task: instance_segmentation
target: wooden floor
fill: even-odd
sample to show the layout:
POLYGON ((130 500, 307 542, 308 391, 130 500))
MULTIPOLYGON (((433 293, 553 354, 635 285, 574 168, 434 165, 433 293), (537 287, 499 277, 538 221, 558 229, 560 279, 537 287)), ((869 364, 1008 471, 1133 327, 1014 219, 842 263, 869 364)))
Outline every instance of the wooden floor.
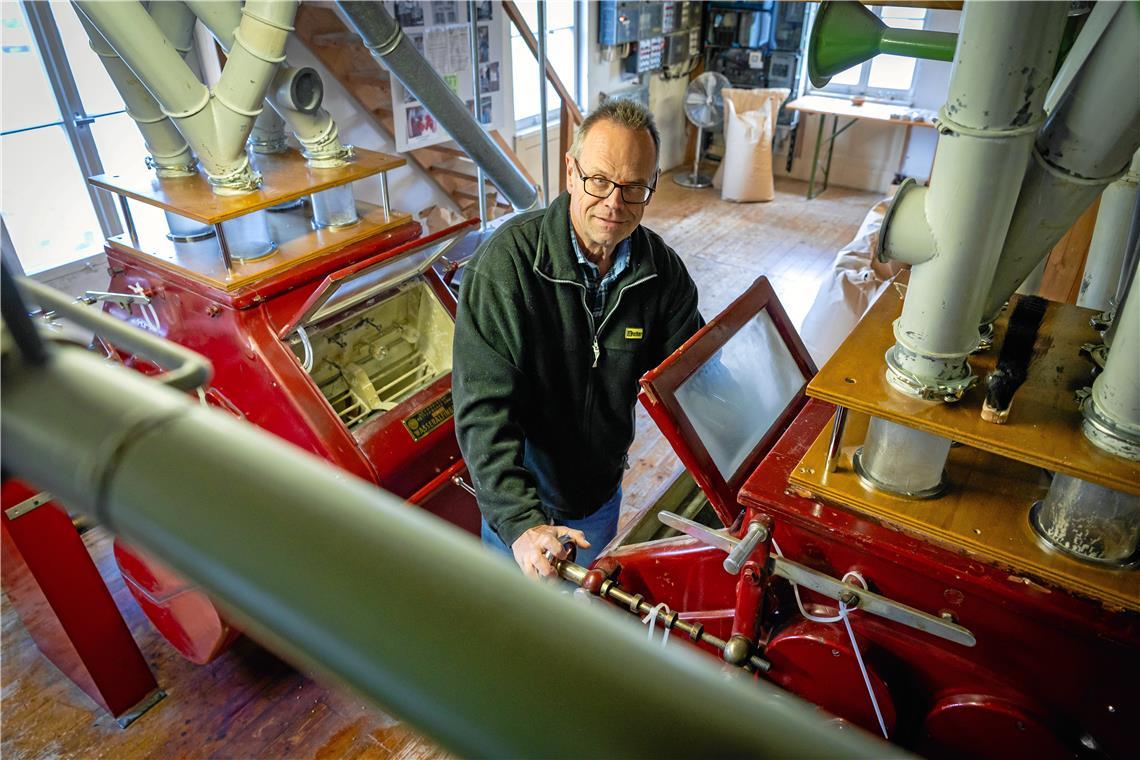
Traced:
MULTIPOLYGON (((388 715, 340 689, 317 684, 245 638, 209 666, 199 667, 183 661, 151 628, 125 588, 111 558, 109 537, 99 528, 86 534, 87 544, 167 698, 124 731, 39 654, 5 596, 2 607, 0 754, 6 760, 49 757, 276 758, 427 758, 444 754, 388 715)), ((733 204, 720 201, 714 190, 684 190, 665 176, 644 221, 681 254, 699 287, 702 313, 710 319, 759 275, 767 275, 794 322, 799 325, 836 250, 850 239, 878 195, 832 187, 820 199, 804 201, 804 183, 778 179, 776 200, 766 204, 733 204)), ((624 515, 635 511, 679 465, 671 450, 644 413, 639 410, 637 438, 630 456, 634 466, 626 477, 624 515)))

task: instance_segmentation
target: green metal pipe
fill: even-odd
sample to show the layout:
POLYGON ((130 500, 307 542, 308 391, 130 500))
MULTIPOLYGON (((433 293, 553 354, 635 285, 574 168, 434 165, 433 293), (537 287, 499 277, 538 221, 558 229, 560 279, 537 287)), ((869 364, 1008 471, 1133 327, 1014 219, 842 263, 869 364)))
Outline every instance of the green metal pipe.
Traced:
POLYGON ((249 634, 295 662, 329 673, 461 756, 553 757, 772 756, 898 756, 900 751, 848 726, 841 732, 810 705, 763 682, 725 678, 713 659, 680 646, 647 646, 643 630, 615 611, 575 601, 524 577, 506 561, 484 551, 472 537, 282 441, 80 349, 57 348, 42 366, 24 364, 9 349, 3 359, 0 436, 5 469, 52 493, 71 508, 81 510, 202 585, 249 634))
POLYGON ((889 28, 884 28, 878 47, 880 53, 948 62, 952 62, 957 42, 957 35, 953 33, 889 28))

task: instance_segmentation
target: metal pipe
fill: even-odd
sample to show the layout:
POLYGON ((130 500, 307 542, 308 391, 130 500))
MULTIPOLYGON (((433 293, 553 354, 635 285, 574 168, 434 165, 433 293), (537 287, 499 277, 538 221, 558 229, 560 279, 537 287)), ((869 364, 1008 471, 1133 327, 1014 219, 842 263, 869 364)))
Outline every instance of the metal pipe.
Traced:
MULTIPOLYGON (((475 0, 470 0, 467 4, 469 20, 469 41, 471 52, 472 87, 475 119, 479 123, 481 111, 481 89, 479 79, 478 39, 478 8, 475 0)), ((478 207, 480 222, 480 232, 485 231, 487 224, 487 204, 485 175, 481 165, 476 164, 476 178, 478 207)))
POLYGON ((123 100, 129 117, 134 121, 142 136, 149 155, 148 164, 154 168, 159 177, 189 176, 196 174, 197 163, 188 143, 140 80, 131 71, 85 14, 76 9, 76 15, 87 33, 90 47, 97 56, 123 100))
POLYGON ((546 81, 547 45, 546 5, 545 0, 537 0, 537 33, 540 121, 540 132, 542 179, 543 205, 548 206, 550 202, 549 177, 547 85, 546 81))
MULTIPOLYGON (((930 250, 916 253, 902 315, 895 325, 896 344, 887 352, 887 379, 898 391, 928 399, 954 400, 975 380, 966 357, 978 345, 978 331, 986 290, 997 264, 1032 146, 1033 136, 1044 117, 1042 105, 1065 23, 1066 5, 1053 3, 969 3, 963 14, 947 103, 941 112, 939 144, 930 188, 912 188, 904 197, 912 202, 893 211, 889 225, 884 220, 884 235, 889 239, 893 228, 929 227, 930 250)), ((918 234, 908 236, 916 242, 925 239, 918 234)))
POLYGON ((60 348, 40 368, 3 357, 0 439, 6 469, 89 515, 201 585, 252 636, 301 666, 332 675, 461 756, 902 756, 901 752, 848 725, 839 730, 809 704, 764 682, 725 678, 710 658, 682 647, 647 647, 641 628, 592 605, 580 604, 522 576, 511 565, 486 553, 472 537, 283 441, 77 348, 60 348), (540 676, 555 663, 575 678, 556 684, 540 676), (495 656, 509 642, 510 656, 495 656))
POLYGON ((1085 437, 1095 445, 1118 456, 1132 460, 1140 460, 1140 267, 1132 273, 1128 295, 1118 310, 1114 322, 1116 329, 1103 372, 1094 381, 1091 395, 1084 407, 1084 421, 1082 427, 1085 437))
POLYGON ((1138 198, 1138 184, 1140 180, 1140 151, 1136 151, 1130 169, 1125 175, 1108 186, 1102 194, 1077 301, 1077 306, 1105 311, 1116 305, 1113 301, 1125 272, 1122 268, 1125 258, 1131 220, 1138 198))
POLYGON ((1110 182, 1122 174, 1140 145, 1140 72, 1135 51, 1140 50, 1140 12, 1135 3, 1110 2, 1097 2, 1059 74, 1058 86, 1068 83, 1063 95, 1048 94, 1056 104, 1037 138, 1033 161, 1022 183, 1016 208, 983 309, 983 323, 993 322, 1010 295, 1110 182), (1087 49, 1088 55, 1082 60, 1078 55, 1087 49))
POLYGON ((161 367, 168 371, 152 378, 178 390, 189 391, 207 385, 212 375, 212 366, 208 360, 178 344, 163 339, 144 330, 134 328, 127 323, 104 313, 101 309, 84 305, 50 287, 29 278, 20 278, 19 287, 29 298, 24 300, 38 304, 45 311, 52 311, 72 322, 161 367))
MULTIPOLYGON (((343 165, 353 157, 353 149, 340 141, 337 125, 327 110, 320 107, 323 88, 319 74, 313 69, 297 69, 290 67, 283 56, 282 64, 275 74, 264 101, 277 116, 287 122, 300 143, 310 168, 329 168, 343 165), (308 90, 312 91, 317 102, 314 108, 299 108, 287 94, 289 83, 294 81, 298 72, 304 72, 308 90)), ((235 32, 241 20, 241 4, 235 0, 188 0, 187 5, 213 36, 228 55, 235 43, 235 32)), ((265 117, 268 126, 272 126, 274 121, 271 117, 265 117)))
POLYGON ((260 184, 260 176, 251 168, 243 146, 280 60, 297 6, 296 0, 248 0, 243 9, 241 22, 234 36, 238 43, 231 51, 221 77, 213 92, 198 80, 152 18, 138 1, 103 2, 75 0, 76 7, 90 20, 125 63, 144 84, 193 147, 217 193, 229 194, 249 192, 260 184))
POLYGON ((398 79, 448 131, 457 144, 479 165, 516 208, 525 209, 533 206, 537 198, 536 191, 498 145, 492 140, 472 117, 465 105, 447 86, 424 57, 406 37, 399 25, 381 4, 354 0, 338 0, 338 5, 354 30, 358 33, 375 58, 386 66, 398 79))

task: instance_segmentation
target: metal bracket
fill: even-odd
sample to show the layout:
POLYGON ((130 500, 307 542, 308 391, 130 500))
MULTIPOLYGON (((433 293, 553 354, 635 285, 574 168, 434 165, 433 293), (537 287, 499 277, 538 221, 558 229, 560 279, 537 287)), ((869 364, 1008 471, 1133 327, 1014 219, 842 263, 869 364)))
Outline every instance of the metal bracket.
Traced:
MULTIPOLYGON (((844 582, 773 553, 768 559, 768 572, 835 600, 841 600, 849 607, 857 607, 864 611, 968 647, 976 645, 975 636, 966 628, 879 595, 855 585, 844 582)), ((741 541, 732 536, 725 530, 714 530, 669 512, 661 512, 658 516, 661 522, 686 534, 709 546, 732 552, 741 541)))
POLYGON ((53 500, 52 494, 46 491, 37 494, 5 510, 5 514, 10 520, 14 520, 47 503, 53 500))
POLYGON ((108 301, 117 304, 121 307, 127 309, 133 304, 150 304, 152 299, 144 294, 112 292, 92 291, 88 290, 82 297, 76 299, 85 304, 90 305, 100 302, 108 301))

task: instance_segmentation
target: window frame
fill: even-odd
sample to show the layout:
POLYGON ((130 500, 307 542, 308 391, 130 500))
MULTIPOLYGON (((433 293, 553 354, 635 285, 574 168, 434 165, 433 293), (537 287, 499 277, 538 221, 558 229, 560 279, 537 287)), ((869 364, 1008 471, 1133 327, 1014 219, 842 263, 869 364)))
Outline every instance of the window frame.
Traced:
MULTIPOLYGON (((85 110, 50 3, 31 0, 20 0, 20 5, 60 112, 61 119, 4 133, 4 135, 57 127, 63 128, 77 163, 102 233, 105 239, 123 233, 123 227, 115 201, 109 193, 92 185, 87 179, 105 172, 91 126, 99 118, 126 113, 126 108, 115 111, 91 114, 85 110)), ((105 255, 101 248, 96 252, 38 272, 35 277, 46 280, 88 268, 105 255)), ((12 245, 5 224, 4 234, 6 246, 12 245)), ((12 246, 12 251, 19 262, 19 252, 12 246)))
MULTIPOLYGON (((546 28, 548 38, 554 31, 571 30, 573 35, 572 48, 574 52, 573 71, 574 81, 569 83, 564 82, 577 101, 576 105, 580 108, 583 101, 584 78, 582 72, 587 58, 583 53, 583 32, 587 20, 588 4, 575 2, 572 25, 546 28)), ((523 133, 539 128, 541 114, 536 112, 532 115, 515 119, 515 134, 523 133)), ((506 43, 512 49, 512 100, 515 81, 517 77, 516 63, 513 54, 514 40, 521 38, 521 33, 512 21, 508 20, 509 30, 506 43)), ((548 98, 548 103, 553 102, 554 106, 548 110, 547 125, 558 125, 562 106, 556 93, 553 99, 548 98)), ((537 59, 527 48, 527 55, 537 63, 537 59)), ((531 32, 537 37, 537 30, 532 28, 531 32)))
MULTIPOLYGON (((824 88, 817 88, 808 83, 809 93, 842 98, 860 96, 869 100, 909 106, 913 104, 916 85, 917 64, 911 76, 910 86, 906 90, 890 88, 872 87, 868 84, 873 58, 859 64, 860 75, 858 84, 837 84, 830 81, 824 88)), ((922 21, 922 27, 924 30, 930 19, 929 9, 922 8, 922 21)), ((884 6, 875 6, 867 8, 881 19, 884 6)))

